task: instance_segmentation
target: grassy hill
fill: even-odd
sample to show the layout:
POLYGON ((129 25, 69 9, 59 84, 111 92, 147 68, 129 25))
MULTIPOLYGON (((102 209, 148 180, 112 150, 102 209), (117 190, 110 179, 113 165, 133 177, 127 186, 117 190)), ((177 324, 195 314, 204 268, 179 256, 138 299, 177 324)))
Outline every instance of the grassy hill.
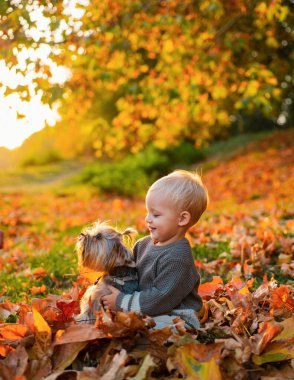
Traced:
MULTIPOLYGON (((74 191, 79 181, 79 188, 82 184, 85 175, 78 175, 85 172, 85 168, 97 167, 100 168, 105 164, 99 164, 99 161, 91 159, 80 159, 62 160, 46 164, 38 165, 36 164, 19 167, 15 162, 17 156, 20 161, 20 156, 30 148, 30 144, 36 145, 35 140, 39 136, 40 132, 26 141, 23 147, 18 148, 15 152, 0 148, 0 160, 3 155, 3 166, 0 175, 0 191, 10 192, 20 190, 26 192, 32 192, 45 191, 50 189, 58 192, 69 191, 74 191), (10 168, 6 167, 7 162, 10 162, 10 168)), ((196 150, 194 154, 190 145, 186 151, 184 146, 177 150, 172 151, 165 156, 160 155, 160 153, 154 154, 152 151, 140 159, 145 165, 146 161, 152 160, 152 166, 155 171, 164 164, 165 171, 168 172, 179 167, 197 169, 197 168, 204 172, 208 172, 222 162, 243 154, 246 149, 254 149, 258 148, 259 141, 267 141, 267 137, 274 136, 283 136, 283 132, 278 132, 274 134, 270 132, 250 133, 236 136, 226 140, 213 143, 209 147, 196 150), (172 160, 169 165, 168 160, 172 160)), ((106 176, 106 173, 114 173, 115 170, 129 171, 129 163, 127 158, 124 165, 120 159, 118 169, 116 164, 112 167, 110 162, 100 175, 106 176)), ((116 175, 109 179, 110 185, 115 182, 116 175)), ((292 134, 291 130, 284 132, 284 133, 291 138, 292 134)), ((146 173, 141 174, 146 177, 150 171, 149 167, 146 173)), ((144 195, 145 189, 143 184, 143 188, 139 192, 144 195)), ((133 162, 137 159, 130 157, 129 161, 133 162)), ((125 176, 124 172, 119 172, 119 176, 125 176)), ((143 183, 142 178, 137 180, 143 183)), ((88 186, 90 192, 93 188, 90 191, 91 186, 88 186)), ((135 175, 135 171, 131 174, 135 175)))

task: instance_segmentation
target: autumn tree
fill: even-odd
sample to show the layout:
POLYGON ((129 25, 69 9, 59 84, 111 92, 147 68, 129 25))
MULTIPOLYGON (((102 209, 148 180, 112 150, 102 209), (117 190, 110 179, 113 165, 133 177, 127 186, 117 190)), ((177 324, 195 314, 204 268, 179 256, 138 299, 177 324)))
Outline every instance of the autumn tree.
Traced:
MULTIPOLYGON (((254 0, 206 0, 192 1, 160 0, 137 1, 121 0, 63 1, 10 0, 1 3, 1 53, 9 65, 24 73, 34 70, 33 83, 42 90, 44 102, 52 103, 59 101, 62 120, 59 126, 61 135, 68 135, 72 147, 77 146, 80 152, 89 147, 99 156, 104 155, 113 156, 127 151, 138 152, 151 142, 157 147, 164 148, 177 144, 184 139, 191 141, 197 146, 221 134, 230 124, 233 116, 241 110, 261 110, 264 114, 278 116, 284 99, 288 96, 292 77, 293 55, 291 41, 293 31, 290 26, 293 18, 290 12, 291 1, 275 0, 262 1, 254 0), (18 65, 18 54, 26 48, 39 49, 45 46, 50 46, 47 61, 27 56, 25 67, 18 65), (71 73, 63 84, 54 83, 52 76, 52 62, 68 68, 71 73), (44 21, 42 25, 38 20, 42 16, 44 21)), ((23 96, 29 96, 24 87, 18 87, 23 96)))

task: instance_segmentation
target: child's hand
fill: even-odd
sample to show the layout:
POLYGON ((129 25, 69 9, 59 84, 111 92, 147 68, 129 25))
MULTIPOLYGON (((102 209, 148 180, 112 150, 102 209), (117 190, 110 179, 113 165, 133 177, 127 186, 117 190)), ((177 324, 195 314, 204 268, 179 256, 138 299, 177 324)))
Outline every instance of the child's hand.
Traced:
POLYGON ((111 292, 111 294, 102 296, 101 299, 105 308, 107 308, 113 311, 116 311, 116 301, 118 294, 119 296, 120 291, 116 288, 110 285, 107 285, 107 287, 111 292))

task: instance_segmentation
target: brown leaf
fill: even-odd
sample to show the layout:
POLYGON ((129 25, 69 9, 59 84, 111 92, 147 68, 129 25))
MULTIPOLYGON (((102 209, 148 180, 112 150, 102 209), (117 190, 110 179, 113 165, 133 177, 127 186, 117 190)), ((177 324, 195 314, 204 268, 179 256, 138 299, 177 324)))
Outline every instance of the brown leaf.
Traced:
POLYGON ((236 363, 242 364, 248 362, 250 358, 252 352, 251 350, 251 346, 248 339, 246 337, 245 339, 238 336, 234 335, 235 338, 221 339, 216 340, 216 343, 221 342, 223 342, 223 346, 222 350, 221 355, 222 358, 229 357, 234 359, 238 362, 236 363))
POLYGON ((212 315, 214 324, 217 325, 218 325, 224 322, 225 320, 226 309, 221 304, 217 302, 213 299, 210 299, 208 303, 210 311, 212 315))
POLYGON ((26 369, 28 361, 28 355, 24 347, 18 346, 15 351, 10 352, 8 356, 4 360, 0 361, 0 376, 1 380, 9 380, 13 379, 17 376, 19 377, 23 375, 26 369))
POLYGON ((103 380, 123 380, 126 371, 125 364, 128 356, 126 350, 122 349, 120 353, 115 354, 115 355, 112 360, 111 364, 108 370, 102 375, 100 379, 103 380))
POLYGON ((294 278, 294 261, 292 261, 292 262, 288 264, 289 263, 283 263, 281 266, 281 271, 283 275, 290 276, 292 278, 294 278))
POLYGON ((16 312, 19 308, 19 306, 10 302, 7 298, 5 301, 6 302, 1 303, 0 306, 0 320, 4 320, 8 318, 11 315, 15 314, 16 312))
POLYGON ((45 356, 43 356, 40 360, 38 359, 31 359, 28 366, 27 370, 25 373, 27 379, 34 380, 42 380, 51 373, 52 366, 49 357, 45 356))
POLYGON ((85 342, 93 340, 98 339, 104 338, 108 336, 105 332, 96 328, 92 325, 86 324, 80 324, 78 325, 73 325, 69 326, 66 330, 58 330, 56 334, 54 342, 54 346, 63 344, 81 342, 85 342))
POLYGON ((103 314, 100 312, 97 313, 97 317, 96 324, 98 328, 108 334, 109 337, 120 337, 132 335, 137 334, 138 331, 146 331, 149 325, 153 323, 151 318, 143 318, 136 313, 132 311, 128 313, 118 312, 114 315, 112 321, 109 317, 107 322, 103 318, 103 314))
POLYGON ((87 341, 85 342, 78 342, 65 344, 56 346, 52 357, 52 362, 54 371, 59 371, 63 370, 73 363, 80 351, 84 349, 86 346, 88 342, 87 341))

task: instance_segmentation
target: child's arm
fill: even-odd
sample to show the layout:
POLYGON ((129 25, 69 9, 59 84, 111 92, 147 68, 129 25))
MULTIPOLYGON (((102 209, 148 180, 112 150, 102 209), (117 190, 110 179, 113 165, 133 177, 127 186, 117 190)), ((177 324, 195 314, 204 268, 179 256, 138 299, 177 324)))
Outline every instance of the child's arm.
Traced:
POLYGON ((151 288, 130 294, 126 294, 119 292, 116 296, 116 310, 130 311, 132 310, 147 315, 151 316, 170 313, 173 309, 180 305, 183 299, 194 290, 197 296, 197 287, 199 284, 199 275, 195 268, 186 262, 173 258, 169 260, 159 264, 158 270, 158 274, 151 288))

